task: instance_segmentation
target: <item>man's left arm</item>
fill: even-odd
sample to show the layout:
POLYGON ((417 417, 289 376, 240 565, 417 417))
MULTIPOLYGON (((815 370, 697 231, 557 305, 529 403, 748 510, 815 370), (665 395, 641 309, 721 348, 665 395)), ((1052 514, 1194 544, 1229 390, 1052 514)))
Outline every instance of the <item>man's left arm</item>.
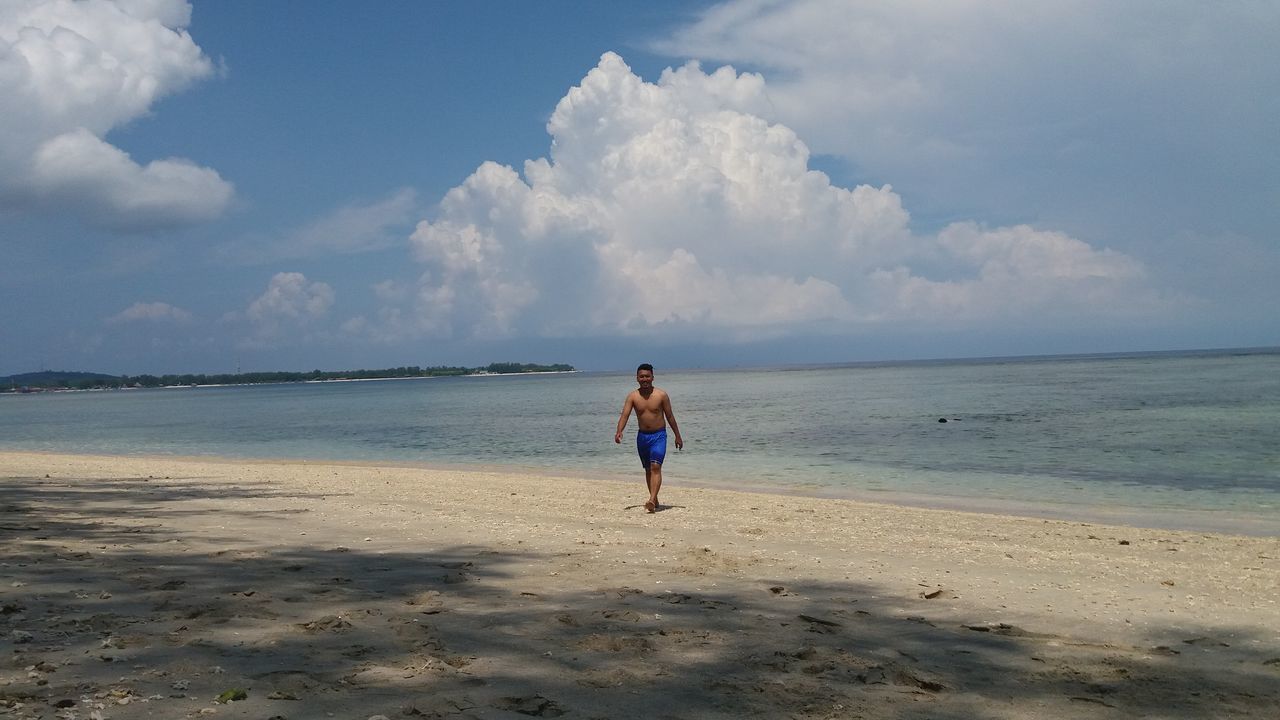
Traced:
POLYGON ((674 414, 669 396, 664 393, 662 409, 668 424, 672 429, 674 435, 676 448, 679 450, 683 448, 683 440, 676 420, 674 414))

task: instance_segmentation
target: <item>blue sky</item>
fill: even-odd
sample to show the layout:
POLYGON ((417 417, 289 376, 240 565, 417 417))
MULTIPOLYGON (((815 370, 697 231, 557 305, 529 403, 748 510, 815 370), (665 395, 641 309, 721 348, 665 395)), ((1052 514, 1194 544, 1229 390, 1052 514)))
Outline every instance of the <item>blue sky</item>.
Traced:
POLYGON ((343 368, 529 361, 568 362, 587 369, 628 368, 643 360, 674 367, 1280 345, 1280 140, 1275 119, 1280 116, 1280 5, 1258 2, 872 2, 853 0, 603 3, 240 2, 240 0, 0 1, 0 302, 0 375, 47 368, 121 373, 343 368))

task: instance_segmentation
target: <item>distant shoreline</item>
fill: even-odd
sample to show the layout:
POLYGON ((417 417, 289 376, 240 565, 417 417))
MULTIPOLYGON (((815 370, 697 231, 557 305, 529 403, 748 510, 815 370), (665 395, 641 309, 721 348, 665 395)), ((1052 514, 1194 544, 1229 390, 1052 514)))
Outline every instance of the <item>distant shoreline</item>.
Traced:
MULTIPOLYGON (((516 367, 516 363, 494 363, 489 366, 477 368, 445 367, 418 368, 417 366, 373 371, 315 371, 308 373, 279 372, 241 373, 235 375, 250 377, 261 376, 263 380, 242 382, 181 382, 185 377, 192 380, 211 377, 205 374, 110 376, 88 373, 56 372, 48 373, 50 379, 43 382, 20 382, 15 379, 41 375, 39 372, 6 377, 9 387, 0 387, 0 394, 31 394, 49 392, 90 392, 112 390, 161 389, 205 387, 223 387, 387 380, 406 380, 448 377, 480 377, 561 374, 581 372, 567 363, 544 366, 528 364, 519 370, 492 370, 495 366, 516 367), (400 370, 400 374, 373 375, 360 377, 347 377, 364 373, 394 372, 400 370), (72 387, 66 384, 76 380, 81 387, 72 387), (282 375, 291 377, 277 379, 273 377, 282 375), (82 386, 93 382, 98 383, 90 387, 82 386), (313 377, 318 374, 334 377, 313 377)), ((228 375, 214 375, 215 378, 224 378, 228 375)))

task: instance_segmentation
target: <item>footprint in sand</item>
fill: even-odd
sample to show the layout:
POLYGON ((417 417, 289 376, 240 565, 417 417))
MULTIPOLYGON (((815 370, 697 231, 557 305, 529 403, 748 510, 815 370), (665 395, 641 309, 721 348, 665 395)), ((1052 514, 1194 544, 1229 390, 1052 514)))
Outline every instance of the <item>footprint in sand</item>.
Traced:
POLYGON ((583 650, 595 651, 644 653, 652 651, 654 647, 652 641, 645 637, 637 636, 622 636, 599 634, 592 634, 577 643, 577 647, 583 650))
POLYGON ((593 671, 585 673, 582 677, 577 680, 578 684, 587 687, 601 688, 624 687, 634 687, 643 680, 632 673, 619 669, 604 671, 593 671))
POLYGON ((568 712, 555 701, 538 695, 521 697, 505 697, 494 703, 494 706, 500 709, 525 715, 540 717, 558 717, 568 712))
POLYGON ((415 595, 406 600, 406 604, 413 606, 419 610, 422 614, 437 614, 445 611, 445 603, 443 594, 435 590, 430 590, 415 595))

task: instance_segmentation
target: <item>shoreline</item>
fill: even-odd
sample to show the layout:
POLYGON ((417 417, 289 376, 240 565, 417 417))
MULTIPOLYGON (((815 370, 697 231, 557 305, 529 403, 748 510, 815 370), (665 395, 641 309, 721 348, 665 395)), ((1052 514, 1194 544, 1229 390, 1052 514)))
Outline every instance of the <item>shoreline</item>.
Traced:
MULTIPOLYGON (((1138 507, 1043 501, 1035 502, 984 497, 964 497, 891 491, 858 491, 826 486, 780 486, 748 481, 732 486, 728 482, 683 476, 677 472, 672 475, 669 486, 824 500, 845 501, 914 509, 943 511, 1131 527, 1138 529, 1185 531, 1268 538, 1280 537, 1280 518, 1233 515, 1227 510, 1138 507)), ((641 484, 638 472, 487 463, 450 463, 389 460, 275 457, 243 457, 220 455, 112 454, 90 451, 0 449, 0 457, 8 453, 41 455, 188 461, 221 463, 329 465, 370 468, 406 468, 430 471, 521 474, 544 478, 567 478, 615 483, 641 484)))
POLYGON ((132 386, 128 387, 110 387, 80 388, 60 387, 52 388, 42 387, 32 388, 26 391, 15 389, 0 389, 0 396, 9 395, 27 395, 49 393, 82 392, 102 392, 113 391, 244 387, 301 384, 364 382, 396 380, 422 380, 455 377, 503 377, 537 375, 577 374, 584 371, 574 370, 529 371, 512 373, 478 372, 449 375, 399 376, 379 377, 276 381, 253 383, 219 383, 159 385, 151 387, 132 386))
POLYGON ((1095 718, 1112 716, 1271 717, 1280 696, 1280 540, 971 513, 673 485, 662 492, 663 511, 646 514, 639 484, 513 473, 353 464, 0 452, 1 629, 11 648, 0 668, 0 707, 16 718, 52 717, 58 706, 117 720, 156 717, 393 717, 404 714, 441 718, 618 717, 634 714, 639 692, 656 717, 924 718, 939 717, 1095 718), (219 705, 215 698, 235 689, 246 699, 219 705))

